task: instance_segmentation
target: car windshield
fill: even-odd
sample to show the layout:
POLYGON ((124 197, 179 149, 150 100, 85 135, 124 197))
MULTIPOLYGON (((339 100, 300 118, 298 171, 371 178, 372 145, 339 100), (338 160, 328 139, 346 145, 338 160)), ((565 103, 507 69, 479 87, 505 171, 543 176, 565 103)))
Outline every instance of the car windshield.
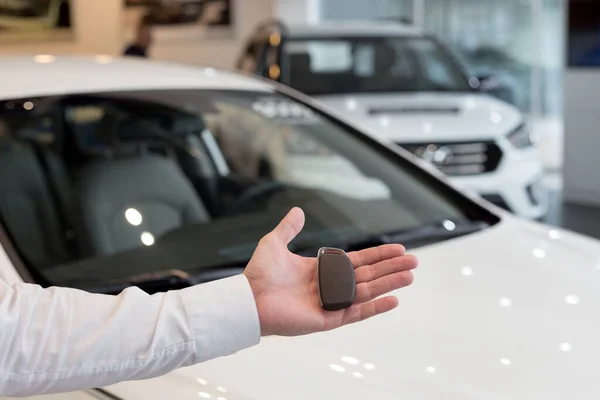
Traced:
POLYGON ((380 92, 471 91, 466 75, 452 55, 433 39, 421 37, 337 37, 331 38, 290 39, 285 46, 289 68, 289 85, 302 92, 313 95, 380 92))
POLYGON ((24 264, 37 279, 52 284, 93 289, 137 281, 163 281, 172 286, 200 275, 202 282, 242 271, 257 243, 295 205, 304 209, 306 216, 306 228, 290 245, 291 251, 314 255, 320 246, 336 246, 350 249, 399 240, 413 247, 468 233, 470 227, 490 214, 388 148, 282 93, 215 90, 165 90, 105 93, 0 101, 0 215, 3 227, 24 264))

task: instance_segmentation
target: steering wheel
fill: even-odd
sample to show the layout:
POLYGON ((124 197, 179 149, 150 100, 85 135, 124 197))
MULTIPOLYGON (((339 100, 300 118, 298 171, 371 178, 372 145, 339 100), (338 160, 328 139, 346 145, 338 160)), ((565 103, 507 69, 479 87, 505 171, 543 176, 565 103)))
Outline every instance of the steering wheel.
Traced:
POLYGON ((237 201, 232 206, 229 211, 231 214, 235 214, 241 211, 248 205, 256 201, 273 193, 287 188, 287 185, 280 182, 274 181, 265 181, 251 187, 243 193, 237 201))

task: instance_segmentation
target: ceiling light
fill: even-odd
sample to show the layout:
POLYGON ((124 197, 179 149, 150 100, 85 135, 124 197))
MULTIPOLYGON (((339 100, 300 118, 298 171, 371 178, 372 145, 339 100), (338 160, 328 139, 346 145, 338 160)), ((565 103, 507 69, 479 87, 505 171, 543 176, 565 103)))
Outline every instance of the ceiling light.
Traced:
POLYGON ((566 342, 562 342, 559 347, 561 351, 566 352, 570 352, 572 350, 572 346, 571 343, 566 342))
POLYGON ((501 307, 505 307, 506 308, 511 307, 513 303, 511 299, 507 297, 504 297, 500 299, 499 303, 501 307))
POLYGON ((564 299, 567 304, 574 305, 578 304, 580 302, 580 298, 578 296, 574 295, 568 295, 564 299))
POLYGON ((508 366, 512 364, 512 361, 510 359, 506 358, 502 358, 501 360, 500 358, 500 363, 505 366, 508 366))
POLYGON ((147 232, 143 232, 141 235, 141 240, 144 245, 149 246, 153 245, 155 243, 155 239, 153 235, 151 233, 147 232))
POLYGON ((142 219, 142 214, 137 210, 134 208, 130 208, 125 211, 125 216, 127 220, 131 225, 138 226, 142 223, 143 217, 142 219))
POLYGON ((346 363, 354 365, 359 363, 359 360, 353 357, 347 356, 345 356, 341 358, 342 361, 346 363))
POLYGON ((501 114, 497 112, 492 112, 490 115, 490 121, 495 124, 499 124, 501 123, 503 118, 501 114))
POLYGON ((546 251, 542 249, 538 248, 537 248, 533 250, 533 255, 535 258, 542 259, 546 257, 546 251))
POLYGON ((465 276, 472 276, 473 274, 473 269, 470 267, 462 267, 460 270, 461 274, 465 276))
POLYGON ((434 374, 436 372, 436 368, 432 366, 428 366, 427 368, 426 366, 426 372, 431 373, 429 374, 434 374))
POLYGON ((357 107, 357 102, 355 99, 351 98, 346 101, 346 106, 348 110, 352 111, 356 109, 357 107))
POLYGON ((448 231, 452 231, 455 230, 456 226, 456 224, 452 221, 448 220, 444 220, 443 223, 444 228, 448 230, 448 231))
POLYGON ((330 368, 335 371, 338 372, 342 373, 345 372, 345 368, 337 364, 330 364, 330 368))
POLYGON ((370 363, 365 363, 364 366, 365 369, 369 370, 373 370, 375 368, 374 364, 370 363))

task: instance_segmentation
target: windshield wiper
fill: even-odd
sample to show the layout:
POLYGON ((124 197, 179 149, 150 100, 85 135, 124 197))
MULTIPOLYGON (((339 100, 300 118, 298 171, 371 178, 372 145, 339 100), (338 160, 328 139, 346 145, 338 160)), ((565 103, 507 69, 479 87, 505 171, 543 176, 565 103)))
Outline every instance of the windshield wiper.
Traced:
POLYGON ((442 222, 420 226, 413 228, 405 229, 394 232, 385 233, 376 237, 382 244, 393 243, 399 243, 403 244, 407 247, 416 247, 434 243, 459 237, 479 231, 489 227, 488 223, 481 221, 476 221, 454 222, 447 220, 442 222))
POLYGON ((180 289, 194 285, 194 277, 182 270, 174 270, 162 271, 158 272, 135 275, 122 279, 107 282, 90 288, 86 288, 87 291, 108 294, 117 294, 121 292, 125 289, 131 286, 136 286, 150 294, 173 289, 180 289))
MULTIPOLYGON (((340 248, 346 251, 354 251, 385 244, 399 243, 409 248, 413 248, 435 243, 473 233, 489 227, 488 223, 481 221, 452 221, 446 220, 441 222, 367 236, 356 240, 341 240, 336 243, 326 243, 325 237, 318 241, 323 241, 318 248, 314 246, 315 241, 311 239, 311 245, 305 247, 301 245, 291 250, 300 255, 314 257, 319 247, 326 245, 340 248)), ((243 272, 246 262, 233 262, 232 264, 214 267, 192 269, 188 272, 176 269, 134 275, 121 279, 98 283, 79 288, 93 293, 118 294, 128 287, 135 286, 150 294, 172 290, 181 289, 214 280, 220 279, 243 272)))
MULTIPOLYGON (((482 230, 490 226, 488 223, 481 221, 469 221, 453 222, 445 219, 445 221, 431 224, 368 236, 355 240, 342 241, 337 243, 329 243, 328 246, 336 247, 348 251, 356 251, 371 247, 387 244, 399 243, 408 248, 414 248, 455 238, 482 230)), ((314 256, 317 249, 313 246, 294 249, 295 253, 305 256, 314 256)))
POLYGON ((196 269, 188 272, 177 269, 133 275, 126 278, 88 285, 79 288, 93 293, 114 294, 118 294, 128 287, 135 286, 149 294, 181 289, 203 283, 228 277, 242 273, 247 262, 237 263, 216 267, 205 267, 196 269))

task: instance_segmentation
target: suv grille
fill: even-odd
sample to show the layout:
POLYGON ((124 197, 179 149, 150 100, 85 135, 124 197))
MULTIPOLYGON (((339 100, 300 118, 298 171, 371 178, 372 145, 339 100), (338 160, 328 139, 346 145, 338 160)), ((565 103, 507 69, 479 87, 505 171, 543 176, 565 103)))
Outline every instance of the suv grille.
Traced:
POLYGON ((445 174, 449 176, 460 176, 480 174, 496 170, 502 158, 502 151, 497 144, 492 141, 486 142, 457 142, 435 143, 397 143, 397 144, 421 158, 430 162, 441 170, 445 174))

